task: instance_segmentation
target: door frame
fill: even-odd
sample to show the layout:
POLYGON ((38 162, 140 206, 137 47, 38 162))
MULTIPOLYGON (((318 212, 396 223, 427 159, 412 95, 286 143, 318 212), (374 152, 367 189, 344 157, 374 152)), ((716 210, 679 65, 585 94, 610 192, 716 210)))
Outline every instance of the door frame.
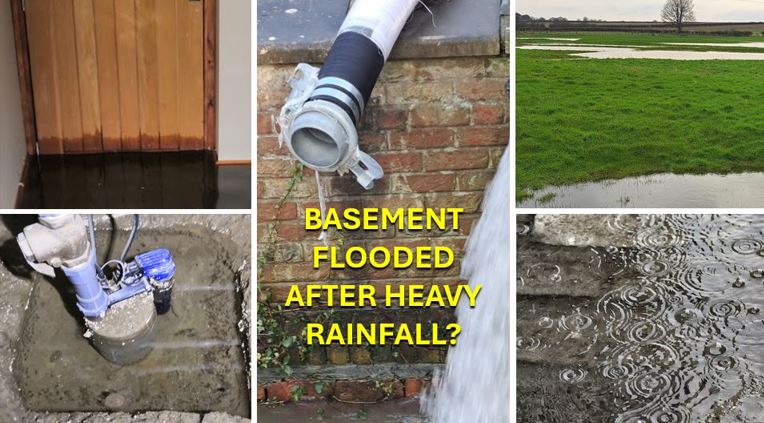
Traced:
MULTIPOLYGON (((217 160, 217 104, 218 82, 218 21, 219 15, 218 0, 197 0, 203 2, 203 78, 204 82, 203 95, 204 134, 203 149, 211 151, 217 160)), ((29 156, 38 155, 36 121, 27 29, 24 6, 24 0, 10 0, 16 49, 17 64, 21 96, 21 103, 26 142, 26 151, 29 156)))

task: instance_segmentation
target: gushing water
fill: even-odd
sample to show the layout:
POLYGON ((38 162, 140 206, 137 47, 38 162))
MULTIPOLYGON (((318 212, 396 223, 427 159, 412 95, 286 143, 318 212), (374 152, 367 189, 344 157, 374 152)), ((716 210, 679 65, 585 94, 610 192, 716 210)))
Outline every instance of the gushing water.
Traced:
POLYGON ((458 338, 458 344, 449 350, 444 374, 436 376, 434 383, 435 388, 423 397, 421 407, 434 423, 469 422, 484 423, 509 422, 509 282, 510 240, 509 217, 509 149, 504 154, 493 181, 488 187, 483 205, 482 217, 470 236, 467 246, 467 253, 462 265, 462 277, 469 280, 471 287, 481 283, 483 287, 474 309, 470 309, 464 300, 457 307, 456 314, 462 330, 458 338))

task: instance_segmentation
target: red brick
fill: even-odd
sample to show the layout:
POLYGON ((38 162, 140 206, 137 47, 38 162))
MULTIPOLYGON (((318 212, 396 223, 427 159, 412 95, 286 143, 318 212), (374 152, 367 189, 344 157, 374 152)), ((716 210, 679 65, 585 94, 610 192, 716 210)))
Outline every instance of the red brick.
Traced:
POLYGON ((299 241, 314 234, 316 237, 318 232, 314 232, 306 230, 302 222, 297 223, 295 222, 280 222, 276 229, 278 239, 289 241, 299 241))
MULTIPOLYGON (((285 402, 293 400, 292 392, 298 389, 302 389, 303 393, 301 400, 309 400, 319 398, 325 398, 331 393, 332 389, 331 384, 327 384, 320 394, 316 392, 314 383, 307 380, 291 380, 272 383, 266 386, 264 390, 268 399, 285 402)), ((258 401, 259 399, 260 387, 258 387, 258 401)))
POLYGON ((505 123, 505 119, 504 106, 497 104, 490 104, 482 105, 474 104, 472 110, 473 124, 478 125, 489 125, 505 123))
MULTIPOLYGON (((353 208, 361 210, 364 206, 364 203, 359 199, 349 199, 347 200, 341 200, 327 201, 325 204, 327 210, 331 209, 335 209, 340 216, 346 209, 353 208)), ((317 201, 307 201, 301 203, 297 213, 301 223, 303 223, 306 214, 305 210, 308 208, 320 208, 320 203, 317 201)))
POLYGON ((272 202, 258 201, 258 208, 257 213, 258 217, 258 221, 288 220, 297 218, 297 205, 293 202, 283 202, 277 216, 277 208, 279 207, 280 201, 272 202))
POLYGON ((424 203, 421 196, 413 196, 409 194, 400 194, 398 195, 372 196, 366 198, 366 207, 388 208, 392 211, 402 208, 424 207, 424 203))
POLYGON ((431 104, 423 104, 414 106, 410 113, 411 119, 411 127, 423 127, 438 126, 439 122, 439 106, 431 104))
POLYGON ((377 127, 380 129, 402 129, 406 126, 408 114, 406 110, 394 109, 383 109, 385 108, 377 110, 377 127))
POLYGON ((259 401, 261 401, 265 400, 266 396, 266 391, 264 387, 258 385, 257 388, 257 400, 259 401))
POLYGON ((406 397, 411 397, 418 396, 421 392, 423 385, 423 381, 420 379, 414 378, 410 378, 405 380, 404 389, 406 397))
POLYGON ((461 235, 468 236, 471 232, 474 225, 478 220, 480 216, 479 214, 475 214, 469 215, 460 216, 459 225, 459 232, 461 235))
POLYGON ((456 176, 452 173, 431 173, 429 174, 403 175, 393 175, 393 185, 392 190, 395 192, 419 192, 423 193, 430 192, 454 191, 456 176))
POLYGON ((440 126, 444 127, 470 125, 470 111, 469 106, 465 105, 437 104, 426 104, 415 106, 411 112, 411 127, 425 127, 440 126))
POLYGON ((273 124, 272 115, 269 113, 257 113, 257 134, 260 135, 266 134, 270 134, 274 132, 273 128, 273 124))
POLYGON ((409 152, 405 153, 384 153, 376 155, 375 158, 377 161, 387 173, 410 172, 421 171, 423 163, 422 158, 422 154, 418 152, 409 152))
POLYGON ((287 148, 285 145, 283 148, 279 146, 278 137, 277 135, 261 135, 257 137, 257 151, 258 157, 269 155, 277 155, 285 157, 289 157, 289 153, 287 148))
POLYGON ((410 82, 393 82, 385 85, 386 101, 390 104, 421 103, 426 102, 447 101, 453 98, 453 87, 451 82, 430 82, 426 83, 410 82))
POLYGON ((316 281, 324 280, 330 276, 331 270, 328 266, 324 266, 318 269, 313 268, 313 264, 308 262, 296 263, 290 263, 274 263, 266 265, 261 277, 261 281, 266 282, 291 282, 295 283, 299 282, 316 281))
POLYGON ((390 135, 390 143, 391 149, 424 149, 449 147, 453 146, 453 133, 450 129, 444 128, 427 128, 425 129, 415 129, 405 132, 392 132, 390 135))
POLYGON ((464 213, 470 213, 478 210, 482 201, 483 191, 474 191, 476 192, 458 193, 430 193, 426 194, 426 206, 430 208, 437 208, 460 207, 464 209, 464 213))
POLYGON ((504 127, 477 127, 459 128, 457 132, 460 146, 483 146, 504 145, 508 143, 509 137, 508 128, 504 127))
POLYGON ((295 166, 295 162, 289 159, 275 158, 259 158, 257 161, 257 172, 258 176, 286 177, 290 177, 295 166))
POLYGON ((387 136, 387 131, 380 132, 372 131, 361 131, 359 134, 359 145, 361 150, 370 154, 386 150, 388 149, 387 136))
POLYGON ((444 152, 428 152, 424 163, 426 171, 448 170, 479 169, 486 168, 490 162, 487 149, 462 149, 460 150, 444 152))
POLYGON ((266 386, 265 390, 267 394, 269 400, 281 401, 283 402, 290 401, 292 396, 290 389, 290 383, 281 381, 283 382, 278 382, 272 383, 266 386))
POLYGON ((456 85, 455 90, 457 97, 467 100, 476 101, 498 100, 507 101, 507 96, 505 88, 506 83, 506 79, 483 79, 481 80, 461 82, 456 85))
POLYGON ((481 170, 477 171, 466 171, 457 173, 458 190, 463 191, 484 191, 488 183, 492 180, 495 173, 493 170, 481 170))
MULTIPOLYGON (((281 178, 268 178, 260 177, 258 180, 258 199, 280 199, 284 197, 288 191, 290 185, 292 185, 292 179, 287 177, 281 178)), ((292 198, 317 198, 317 188, 315 180, 312 176, 308 178, 304 178, 302 182, 298 182, 292 189, 290 196, 292 198)), ((258 164, 262 161, 264 159, 259 159, 258 164)))

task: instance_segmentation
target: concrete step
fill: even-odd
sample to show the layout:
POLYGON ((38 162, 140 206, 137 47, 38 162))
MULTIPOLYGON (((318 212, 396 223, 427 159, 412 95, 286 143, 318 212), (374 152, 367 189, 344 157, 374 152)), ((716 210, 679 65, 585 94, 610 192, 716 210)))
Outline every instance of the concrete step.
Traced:
POLYGON ((618 269, 618 265, 604 251, 586 247, 572 247, 553 245, 535 242, 528 237, 519 237, 517 247, 517 290, 519 295, 541 295, 583 297, 593 298, 600 294, 602 285, 612 273, 618 269))
POLYGON ((645 215, 535 215, 530 235, 535 241, 553 245, 603 247, 648 247, 654 249, 662 249, 669 248, 683 244, 687 240, 676 232, 671 225, 666 224, 667 216, 645 215))

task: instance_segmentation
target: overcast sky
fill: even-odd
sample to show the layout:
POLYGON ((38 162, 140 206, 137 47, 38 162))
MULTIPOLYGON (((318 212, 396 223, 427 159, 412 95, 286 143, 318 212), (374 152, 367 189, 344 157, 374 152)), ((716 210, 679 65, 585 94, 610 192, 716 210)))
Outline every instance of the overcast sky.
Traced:
MULTIPOLYGON (((528 14, 537 17, 565 17, 569 19, 579 19, 583 17, 608 20, 630 20, 645 21, 660 20, 659 15, 665 0, 517 0, 517 13, 528 14)), ((695 0, 695 14, 698 21, 712 22, 717 21, 764 21, 764 0, 695 0)))

